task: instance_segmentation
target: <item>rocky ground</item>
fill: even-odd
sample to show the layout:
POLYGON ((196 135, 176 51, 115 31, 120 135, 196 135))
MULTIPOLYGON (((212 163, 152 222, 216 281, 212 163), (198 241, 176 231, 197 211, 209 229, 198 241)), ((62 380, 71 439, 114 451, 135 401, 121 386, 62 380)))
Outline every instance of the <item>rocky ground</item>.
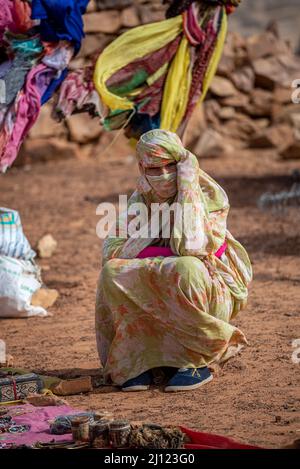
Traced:
MULTIPOLYGON (((267 13, 271 18, 274 11, 279 14, 283 7, 274 8, 275 3, 270 1, 262 3, 254 2, 253 11, 249 12, 249 1, 241 4, 241 13, 239 19, 257 26, 254 34, 246 36, 246 30, 241 34, 231 25, 217 73, 212 83, 204 105, 194 115, 186 137, 186 145, 200 157, 217 157, 227 152, 231 153, 233 148, 252 148, 273 150, 280 158, 300 159, 300 89, 296 89, 300 82, 300 60, 281 32, 280 23, 270 24, 267 30, 257 28, 269 23, 262 23, 267 13), (261 23, 254 22, 254 18, 261 18, 261 23), (270 6, 270 11, 265 11, 265 6, 270 6)), ((59 125, 51 118, 52 102, 42 107, 40 116, 30 133, 22 148, 16 164, 66 158, 76 155, 91 157, 105 148, 107 138, 98 118, 91 120, 87 114, 75 114, 59 125)), ((88 13, 84 16, 86 34, 80 53, 71 64, 72 68, 90 66, 104 47, 118 35, 134 26, 163 18, 164 10, 160 1, 156 0, 152 3, 143 0, 136 2, 129 0, 110 0, 106 2, 90 2, 88 13)), ((291 0, 290 8, 295 6, 291 0)), ((239 9, 232 16, 238 15, 239 9)))
MULTIPOLYGON (((269 211, 261 212, 257 207, 257 200, 265 191, 289 190, 292 184, 291 172, 297 167, 296 162, 279 160, 273 150, 248 150, 235 148, 231 153, 219 158, 201 159, 201 166, 222 184, 227 191, 231 200, 230 229, 249 251, 254 266, 254 280, 250 290, 249 305, 234 322, 245 332, 250 345, 237 357, 228 362, 222 370, 216 370, 214 380, 199 390, 170 396, 157 386, 144 393, 125 394, 113 387, 100 387, 91 393, 67 398, 69 402, 79 408, 112 410, 115 414, 133 420, 181 424, 205 431, 228 435, 244 442, 276 448, 299 438, 300 422, 299 399, 299 364, 292 362, 293 340, 300 338, 299 241, 299 209, 292 208, 283 215, 269 211)), ((53 161, 12 169, 0 178, 1 205, 20 210, 26 234, 34 247, 42 235, 50 232, 58 242, 57 249, 51 258, 40 260, 44 282, 49 288, 58 289, 59 298, 50 310, 54 316, 43 318, 0 320, 0 335, 7 343, 8 352, 14 356, 15 366, 67 376, 85 373, 96 373, 100 366, 97 355, 94 330, 94 302, 97 279, 100 270, 101 242, 96 236, 95 227, 99 218, 95 213, 97 205, 103 201, 117 202, 119 194, 132 193, 136 179, 136 167, 132 152, 122 139, 105 154, 95 153, 92 158, 53 161)))
POLYGON ((280 31, 284 38, 288 39, 295 48, 300 52, 299 15, 299 4, 298 0, 243 0, 237 11, 235 13, 231 18, 231 28, 243 34, 249 35, 265 28, 270 22, 275 21, 278 23, 280 31))

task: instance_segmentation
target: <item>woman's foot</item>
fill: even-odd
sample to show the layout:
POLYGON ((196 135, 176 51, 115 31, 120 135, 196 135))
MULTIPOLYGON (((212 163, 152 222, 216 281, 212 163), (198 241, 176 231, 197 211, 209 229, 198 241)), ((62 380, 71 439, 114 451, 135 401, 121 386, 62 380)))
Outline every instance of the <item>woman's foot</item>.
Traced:
POLYGON ((143 391, 149 389, 150 385, 152 382, 152 375, 150 371, 146 371, 138 376, 127 381, 121 386, 122 391, 127 391, 125 392, 132 391, 143 391))
POLYGON ((170 379, 165 388, 165 392, 185 391, 195 389, 207 383, 213 379, 212 375, 207 367, 202 368, 182 368, 178 369, 174 376, 170 379))

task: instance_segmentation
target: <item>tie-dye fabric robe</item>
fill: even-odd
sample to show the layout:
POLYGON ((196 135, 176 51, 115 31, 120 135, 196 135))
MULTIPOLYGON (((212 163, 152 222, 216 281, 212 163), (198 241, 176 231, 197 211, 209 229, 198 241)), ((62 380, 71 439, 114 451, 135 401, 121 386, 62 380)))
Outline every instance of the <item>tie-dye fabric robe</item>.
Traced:
MULTIPOLYGON (((99 280, 96 303, 96 333, 98 350, 106 377, 119 385, 147 370, 159 367, 201 367, 226 360, 238 352, 247 342, 243 332, 229 322, 247 303, 248 285, 252 278, 252 268, 246 251, 227 229, 227 220, 229 205, 226 193, 213 179, 200 169, 196 157, 181 147, 181 141, 173 134, 165 132, 168 143, 162 151, 163 161, 174 155, 177 162, 178 184, 177 202, 200 200, 200 210, 197 204, 191 223, 196 229, 200 226, 204 231, 203 243, 198 250, 189 250, 183 240, 175 237, 176 229, 174 225, 169 244, 175 254, 170 257, 136 258, 139 252, 148 245, 158 244, 160 240, 135 240, 109 236, 104 240, 103 255, 103 266, 99 280), (227 247, 225 253, 218 259, 214 254, 226 241, 227 247)), ((128 201, 128 212, 132 203, 141 202, 148 204, 150 195, 141 183, 128 201)), ((153 131, 149 138, 153 141, 160 131, 153 131)), ((140 155, 146 153, 140 149, 140 155)))

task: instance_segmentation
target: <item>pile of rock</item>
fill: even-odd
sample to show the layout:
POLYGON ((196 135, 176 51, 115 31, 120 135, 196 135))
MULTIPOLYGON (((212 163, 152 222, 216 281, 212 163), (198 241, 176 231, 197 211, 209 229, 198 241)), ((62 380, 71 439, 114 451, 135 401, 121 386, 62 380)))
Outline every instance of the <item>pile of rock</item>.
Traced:
MULTIPOLYGON (((292 93, 297 97, 297 90, 292 88, 292 81, 300 78, 300 59, 295 57, 290 46, 279 37, 275 27, 270 30, 246 39, 235 33, 229 34, 221 62, 204 105, 195 111, 187 132, 186 143, 198 156, 220 156, 233 147, 272 148, 284 158, 300 158, 300 105, 292 103, 292 93)), ((97 119, 92 120, 87 114, 76 114, 60 125, 51 119, 51 103, 42 108, 40 117, 32 130, 21 151, 22 156, 17 161, 37 161, 60 158, 89 156, 99 152, 111 138, 107 136, 97 119)), ((160 0, 90 0, 84 20, 86 36, 83 41, 81 51, 70 66, 74 69, 93 63, 105 46, 126 30, 139 25, 163 19, 165 8, 160 0)), ((300 101, 300 91, 298 97, 300 101)))
POLYGON ((192 128, 188 137, 190 147, 200 156, 218 156, 228 148, 228 144, 240 147, 272 149, 283 158, 300 158, 300 89, 296 90, 297 82, 300 87, 300 58, 294 55, 289 45, 278 36, 274 26, 271 30, 246 38, 236 34, 229 34, 217 74, 214 79, 202 110, 196 110, 198 115, 191 124, 192 128), (201 126, 202 136, 197 138, 195 134, 195 121, 201 126))

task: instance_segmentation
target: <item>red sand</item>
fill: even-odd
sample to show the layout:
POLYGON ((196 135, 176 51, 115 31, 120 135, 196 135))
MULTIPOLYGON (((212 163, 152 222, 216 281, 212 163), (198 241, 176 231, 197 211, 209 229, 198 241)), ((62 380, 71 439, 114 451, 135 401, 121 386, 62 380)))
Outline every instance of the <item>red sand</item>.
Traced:
MULTIPOLYGON (((237 151, 234 157, 223 159, 201 161, 202 167, 221 183, 228 192, 232 207, 229 222, 230 231, 248 248, 253 264, 255 277, 251 287, 248 308, 240 314, 235 323, 245 332, 250 345, 215 374, 215 379, 206 386, 193 392, 170 395, 155 387, 146 392, 125 394, 114 388, 100 388, 91 394, 68 397, 70 405, 90 409, 106 409, 131 419, 162 423, 174 423, 208 432, 219 433, 249 444, 279 447, 300 437, 299 387, 300 365, 292 362, 292 341, 300 337, 300 322, 299 317, 300 291, 299 254, 300 250, 299 213, 294 209, 284 217, 260 212, 256 206, 256 200, 264 191, 290 189, 289 173, 298 166, 296 162, 279 162, 272 153, 237 151)), ((14 356, 16 366, 47 372, 75 373, 99 368, 94 332, 94 302, 97 279, 100 268, 101 244, 95 233, 96 224, 99 219, 95 212, 98 203, 105 201, 117 202, 119 193, 131 193, 134 189, 137 172, 134 159, 126 156, 133 152, 121 142, 109 151, 109 155, 99 156, 93 160, 70 160, 36 164, 29 168, 14 168, 1 178, 1 205, 20 210, 25 232, 33 246, 44 233, 51 233, 58 242, 58 248, 52 258, 39 261, 43 269, 43 278, 47 287, 59 289, 60 297, 51 311, 54 316, 43 319, 5 320, 0 321, 0 335, 7 343, 8 352, 14 356)))

